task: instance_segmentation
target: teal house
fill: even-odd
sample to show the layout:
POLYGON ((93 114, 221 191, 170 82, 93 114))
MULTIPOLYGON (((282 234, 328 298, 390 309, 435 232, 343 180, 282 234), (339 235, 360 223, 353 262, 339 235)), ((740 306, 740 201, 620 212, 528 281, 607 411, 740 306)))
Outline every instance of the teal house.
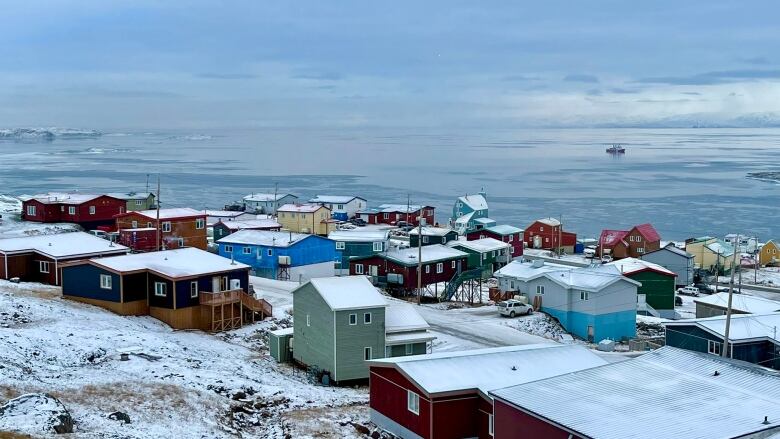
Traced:
POLYGON ((328 239, 335 242, 336 255, 335 268, 337 275, 344 274, 349 274, 349 266, 350 258, 357 257, 369 256, 381 253, 387 250, 389 245, 390 228, 372 228, 367 226, 350 230, 337 230, 332 232, 328 235, 328 239))
POLYGON ((464 252, 468 254, 468 269, 482 268, 486 273, 491 274, 502 266, 507 264, 511 259, 511 245, 493 238, 482 238, 475 240, 467 241, 463 240, 453 241, 447 244, 451 247, 464 252))
POLYGON ((464 235, 471 232, 496 225, 495 221, 489 218, 489 211, 488 204, 486 200, 486 193, 483 191, 474 195, 465 195, 458 198, 453 208, 452 215, 450 219, 450 226, 460 234, 464 235))
POLYGON ((429 352, 429 344, 435 338, 428 333, 429 326, 412 305, 402 302, 391 301, 380 293, 363 275, 312 279, 293 291, 293 315, 294 327, 292 341, 292 356, 294 361, 304 366, 316 368, 322 373, 328 375, 330 380, 339 383, 368 379, 369 374, 366 361, 390 356, 423 354, 429 352))

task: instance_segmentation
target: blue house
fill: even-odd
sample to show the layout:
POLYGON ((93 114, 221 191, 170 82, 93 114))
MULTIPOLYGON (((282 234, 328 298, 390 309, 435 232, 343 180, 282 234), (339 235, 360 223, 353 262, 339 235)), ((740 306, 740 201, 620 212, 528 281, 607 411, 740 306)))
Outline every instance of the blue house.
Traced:
POLYGON ((383 229, 363 227, 352 230, 339 230, 331 232, 328 236, 329 239, 335 242, 336 256, 336 273, 342 275, 348 275, 350 266, 349 263, 351 257, 362 256, 368 256, 388 251, 390 232, 389 228, 383 229))
POLYGON ((458 198, 453 208, 452 215, 450 219, 450 226, 460 234, 464 235, 470 232, 490 227, 496 226, 496 222, 489 218, 489 210, 485 192, 483 191, 474 195, 466 195, 458 198))
POLYGON ((273 279, 299 281, 306 281, 312 278, 333 276, 336 258, 335 241, 315 235, 288 232, 256 230, 241 230, 217 241, 219 255, 250 266, 253 275, 273 279))

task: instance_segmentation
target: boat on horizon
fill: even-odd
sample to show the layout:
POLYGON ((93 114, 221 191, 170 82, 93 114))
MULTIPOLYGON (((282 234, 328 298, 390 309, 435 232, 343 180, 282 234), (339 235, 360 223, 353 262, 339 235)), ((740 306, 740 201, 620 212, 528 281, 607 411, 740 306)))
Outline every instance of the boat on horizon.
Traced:
POLYGON ((625 152, 625 147, 624 147, 620 144, 613 144, 605 150, 607 151, 606 152, 610 154, 624 154, 625 152))

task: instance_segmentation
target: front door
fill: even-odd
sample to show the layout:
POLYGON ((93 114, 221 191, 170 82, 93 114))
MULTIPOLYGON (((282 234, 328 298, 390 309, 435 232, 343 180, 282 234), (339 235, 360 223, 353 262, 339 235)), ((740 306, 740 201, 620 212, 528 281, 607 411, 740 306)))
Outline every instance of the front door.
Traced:
POLYGON ((377 277, 378 275, 378 266, 372 265, 370 265, 369 268, 369 274, 370 276, 377 277))
POLYGON ((214 276, 212 279, 212 292, 218 292, 222 290, 220 288, 221 284, 221 278, 218 276, 214 276))
POLYGON ((589 325, 587 328, 587 335, 588 341, 593 342, 594 338, 594 330, 593 326, 589 325))
POLYGON ((637 294, 637 303, 638 305, 642 305, 646 303, 646 294, 637 294))

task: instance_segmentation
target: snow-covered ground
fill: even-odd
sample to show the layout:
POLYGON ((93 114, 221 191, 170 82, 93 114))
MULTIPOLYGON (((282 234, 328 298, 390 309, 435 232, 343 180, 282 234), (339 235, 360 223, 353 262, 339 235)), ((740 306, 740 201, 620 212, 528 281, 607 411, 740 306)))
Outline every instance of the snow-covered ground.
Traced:
POLYGON ((79 226, 67 223, 53 223, 47 224, 31 222, 21 221, 20 216, 22 204, 18 198, 0 194, 0 226, 0 239, 30 235, 59 233, 76 230, 82 230, 79 226))

